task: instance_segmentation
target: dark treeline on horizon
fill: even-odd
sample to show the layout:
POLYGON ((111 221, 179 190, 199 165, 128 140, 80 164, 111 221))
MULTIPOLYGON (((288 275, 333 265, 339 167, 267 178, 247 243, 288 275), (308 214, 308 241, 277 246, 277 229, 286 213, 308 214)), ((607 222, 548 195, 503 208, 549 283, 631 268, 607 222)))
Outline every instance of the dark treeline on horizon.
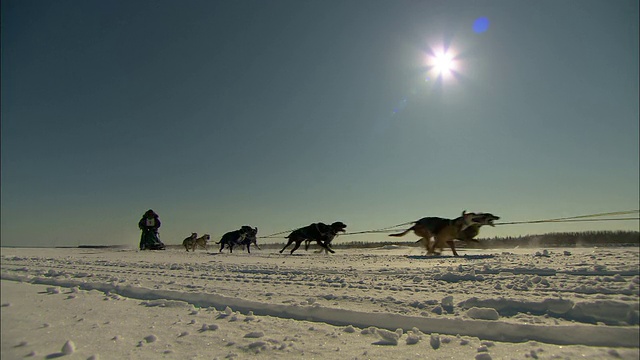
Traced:
MULTIPOLYGON (((499 248, 532 247, 579 247, 602 246, 640 246, 640 232, 636 231, 588 231, 586 232, 564 232, 530 235, 486 238, 477 238, 478 242, 467 242, 457 241, 455 247, 480 249, 499 248)), ((356 241, 347 241, 345 237, 338 236, 332 243, 331 247, 335 249, 346 248, 373 248, 392 245, 401 246, 420 246, 416 241, 388 241, 378 242, 356 241)), ((283 245, 279 243, 259 245, 264 248, 276 248, 283 245)), ((317 245, 312 245, 312 247, 317 247, 317 245)))
MULTIPOLYGON (((532 248, 545 247, 583 247, 606 246, 640 246, 640 231, 586 231, 584 232, 564 232, 530 235, 486 238, 477 238, 478 242, 470 242, 456 241, 456 248, 482 249, 528 247, 532 248)), ((385 246, 396 246, 419 247, 422 246, 417 243, 418 239, 407 241, 349 241, 349 235, 345 235, 336 237, 330 246, 335 249, 362 248, 377 248, 385 246)), ((259 246, 263 249, 281 249, 285 242, 275 242, 263 243, 258 239, 259 246)), ((116 248, 127 247, 126 245, 79 245, 78 248, 116 248)), ((209 251, 218 251, 220 246, 215 244, 216 239, 212 238, 208 246, 209 251)), ((183 248, 182 244, 167 244, 168 248, 183 248)), ((318 249, 318 245, 314 243, 309 248, 318 249)), ((235 251, 242 251, 241 247, 235 251)), ((71 248, 75 246, 65 246, 71 248)), ((300 248, 304 249, 304 245, 300 248)))
POLYGON ((468 248, 492 248, 515 247, 515 246, 526 247, 556 246, 561 247, 578 247, 612 245, 633 245, 638 246, 640 243, 640 232, 636 231, 588 231, 584 232, 568 232, 550 233, 539 235, 526 235, 514 237, 499 237, 480 239, 480 243, 469 243, 468 248))

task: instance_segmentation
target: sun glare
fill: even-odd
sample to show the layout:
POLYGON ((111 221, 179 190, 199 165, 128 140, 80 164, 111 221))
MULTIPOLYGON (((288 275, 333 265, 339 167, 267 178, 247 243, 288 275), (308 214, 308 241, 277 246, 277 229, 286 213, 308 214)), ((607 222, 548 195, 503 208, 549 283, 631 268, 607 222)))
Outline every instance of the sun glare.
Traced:
POLYGON ((433 70, 436 74, 438 76, 446 77, 456 70, 456 64, 454 55, 450 52, 443 51, 435 54, 431 57, 430 62, 433 70))

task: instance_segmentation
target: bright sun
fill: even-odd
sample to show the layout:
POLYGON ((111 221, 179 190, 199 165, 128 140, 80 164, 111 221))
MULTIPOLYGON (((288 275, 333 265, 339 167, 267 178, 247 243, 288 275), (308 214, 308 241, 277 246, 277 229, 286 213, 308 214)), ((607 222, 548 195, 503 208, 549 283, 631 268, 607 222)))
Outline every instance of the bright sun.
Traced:
POLYGON ((443 52, 435 55, 432 60, 433 68, 435 72, 439 75, 443 76, 448 75, 455 70, 455 63, 454 58, 452 54, 448 52, 443 52))
POLYGON ((430 71, 434 73, 438 77, 445 78, 453 75, 453 73, 458 71, 458 67, 455 54, 448 50, 443 50, 432 53, 428 58, 428 64, 431 69, 430 71))

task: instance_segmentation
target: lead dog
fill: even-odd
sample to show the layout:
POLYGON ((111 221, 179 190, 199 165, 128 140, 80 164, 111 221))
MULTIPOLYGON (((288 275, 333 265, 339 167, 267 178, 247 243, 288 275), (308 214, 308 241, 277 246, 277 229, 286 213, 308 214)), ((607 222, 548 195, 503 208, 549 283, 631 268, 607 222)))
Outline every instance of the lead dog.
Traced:
MULTIPOLYGON (((455 219, 448 219, 436 217, 426 217, 416 221, 412 227, 403 232, 389 235, 389 236, 400 237, 413 230, 415 234, 419 236, 426 242, 427 254, 430 255, 436 254, 435 250, 439 249, 438 255, 440 254, 445 244, 453 243, 453 240, 457 238, 461 232, 465 230, 471 226, 479 223, 475 220, 476 214, 463 211, 461 216, 455 219), (435 240, 434 244, 430 247, 429 240, 432 236, 435 240)), ((453 247, 455 257, 458 256, 453 247)))
MULTIPOLYGON (((477 224, 474 224, 459 232, 455 240, 459 240, 468 242, 472 241, 477 242, 479 241, 474 238, 479 234, 480 227, 485 225, 494 226, 494 220, 498 220, 501 218, 489 213, 475 213, 474 220, 478 222, 477 224)), ((454 241, 450 239, 447 243, 453 252, 454 256, 459 256, 455 249, 454 241)), ((423 245, 427 250, 429 247, 429 239, 423 238, 417 241, 423 245)))
POLYGON ((334 239, 338 232, 344 232, 347 225, 341 222, 335 222, 330 225, 327 225, 323 223, 314 223, 302 228, 297 229, 287 236, 288 240, 287 244, 280 251, 281 254, 290 244, 296 243, 290 253, 293 254, 294 251, 298 249, 303 241, 315 241, 328 252, 335 253, 329 246, 332 240, 334 239))
POLYGON ((258 231, 257 227, 252 229, 250 226, 242 226, 241 229, 226 233, 222 237, 220 241, 215 244, 221 244, 220 251, 218 252, 222 252, 225 246, 227 246, 232 254, 233 247, 237 245, 240 246, 245 245, 249 254, 250 252, 250 246, 253 242, 259 250, 260 249, 257 244, 256 236, 258 231))

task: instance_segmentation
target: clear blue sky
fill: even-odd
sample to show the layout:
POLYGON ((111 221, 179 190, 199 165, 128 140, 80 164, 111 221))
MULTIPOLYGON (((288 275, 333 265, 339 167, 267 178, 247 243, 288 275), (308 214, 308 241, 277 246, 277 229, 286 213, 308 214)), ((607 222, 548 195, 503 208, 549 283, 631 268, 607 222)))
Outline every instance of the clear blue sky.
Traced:
MULTIPOLYGON (((162 219, 161 238, 165 243, 178 243, 192 232, 217 236, 246 224, 258 227, 260 236, 317 222, 344 221, 350 231, 375 229, 431 216, 456 217, 463 210, 494 213, 506 221, 530 220, 634 209, 639 205, 638 0, 495 1, 281 0, 200 1, 4 0, 2 4, 1 242, 5 246, 40 246, 92 244, 138 244, 137 221, 149 207, 162 219), (430 61, 444 46, 448 48, 455 66, 451 73, 437 74, 430 61), (488 29, 473 28, 478 18, 488 19, 488 29)), ((481 237, 587 230, 638 230, 638 221, 517 225, 482 229, 481 237)), ((371 235, 342 238, 356 241, 379 240, 386 236, 371 235)))

